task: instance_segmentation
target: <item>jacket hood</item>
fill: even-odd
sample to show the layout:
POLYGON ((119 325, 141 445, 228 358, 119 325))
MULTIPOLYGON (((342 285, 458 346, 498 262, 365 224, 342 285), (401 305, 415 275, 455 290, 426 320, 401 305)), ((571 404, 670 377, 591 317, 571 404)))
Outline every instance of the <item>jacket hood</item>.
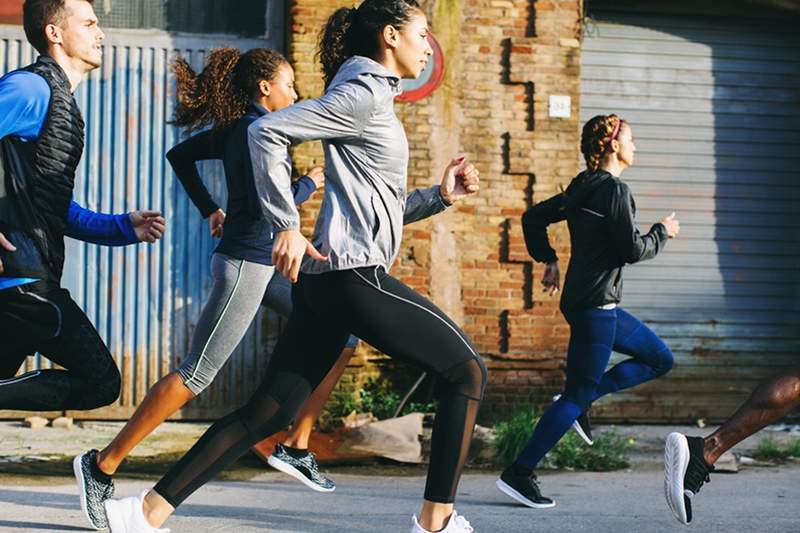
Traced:
POLYGON ((367 75, 386 79, 394 92, 401 92, 399 77, 377 62, 365 56, 352 56, 343 63, 332 80, 329 89, 346 82, 359 78, 360 76, 367 75))

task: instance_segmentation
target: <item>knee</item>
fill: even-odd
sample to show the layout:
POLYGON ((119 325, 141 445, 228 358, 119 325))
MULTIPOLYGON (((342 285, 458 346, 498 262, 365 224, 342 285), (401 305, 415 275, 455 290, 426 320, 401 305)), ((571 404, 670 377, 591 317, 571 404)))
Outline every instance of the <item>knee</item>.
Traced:
POLYGON ((755 403, 758 407, 766 409, 782 409, 797 404, 800 400, 800 376, 795 376, 788 374, 768 381, 757 388, 754 397, 755 403))
POLYGON ((468 360, 453 367, 442 373, 441 378, 449 385, 455 388, 458 393, 469 398, 481 401, 488 378, 488 371, 482 359, 478 356, 473 356, 468 360))
POLYGON ((671 371, 674 365, 674 357, 673 353, 669 347, 665 347, 659 354, 656 365, 654 366, 654 370, 657 377, 663 376, 664 375, 671 371))
POLYGON ((100 388, 102 389, 99 400, 103 402, 102 405, 108 405, 114 402, 119 398, 121 391, 121 376, 119 370, 115 367, 113 367, 113 371, 110 376, 105 386, 100 388))
POLYGON ((195 397, 201 394, 215 379, 219 369, 208 362, 203 363, 199 354, 191 354, 176 371, 176 372, 186 387, 193 393, 195 397))
POLYGON ((82 398, 77 399, 79 405, 82 404, 82 409, 93 409, 103 407, 112 404, 119 398, 121 390, 121 377, 118 369, 114 366, 112 371, 106 373, 103 379, 88 384, 87 390, 83 391, 82 398))
POLYGON ((568 381, 563 395, 563 399, 570 401, 575 404, 580 408, 580 412, 586 411, 590 406, 596 389, 598 385, 597 382, 587 378, 584 378, 573 381, 568 381))
POLYGON ((268 384, 262 385, 244 407, 240 409, 240 417, 250 435, 259 439, 266 437, 284 428, 290 424, 312 391, 310 383, 293 373, 287 372, 278 372, 268 384))

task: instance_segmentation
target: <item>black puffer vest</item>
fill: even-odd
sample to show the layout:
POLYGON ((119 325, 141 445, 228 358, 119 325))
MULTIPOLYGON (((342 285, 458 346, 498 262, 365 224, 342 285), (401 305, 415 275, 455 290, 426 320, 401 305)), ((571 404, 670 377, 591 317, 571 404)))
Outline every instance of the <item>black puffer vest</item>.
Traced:
POLYGON ((21 69, 41 75, 49 85, 51 93, 48 113, 38 139, 28 142, 10 136, 0 140, 2 151, 2 168, 0 174, 0 230, 17 248, 16 252, 10 253, 0 250, 5 276, 36 277, 42 279, 48 287, 59 286, 64 262, 64 236, 67 214, 72 197, 75 175, 84 147, 84 122, 66 74, 52 58, 41 56, 35 64, 21 69))

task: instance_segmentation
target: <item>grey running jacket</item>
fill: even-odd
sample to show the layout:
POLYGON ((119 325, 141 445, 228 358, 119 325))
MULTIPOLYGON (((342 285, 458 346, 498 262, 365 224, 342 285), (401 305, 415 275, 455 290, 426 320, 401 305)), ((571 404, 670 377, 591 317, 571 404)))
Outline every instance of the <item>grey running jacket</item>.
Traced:
POLYGON ((400 89, 400 79, 381 65, 367 57, 353 56, 343 64, 322 97, 304 101, 279 111, 269 113, 258 119, 249 128, 249 142, 256 186, 265 216, 276 232, 299 228, 300 220, 290 185, 291 165, 288 153, 289 145, 321 139, 325 156, 325 194, 312 239, 314 246, 330 259, 325 263, 305 257, 301 271, 310 274, 361 267, 382 265, 388 270, 399 250, 403 225, 431 216, 446 208, 438 186, 416 190, 406 196, 408 145, 403 126, 394 113, 393 102, 400 89))

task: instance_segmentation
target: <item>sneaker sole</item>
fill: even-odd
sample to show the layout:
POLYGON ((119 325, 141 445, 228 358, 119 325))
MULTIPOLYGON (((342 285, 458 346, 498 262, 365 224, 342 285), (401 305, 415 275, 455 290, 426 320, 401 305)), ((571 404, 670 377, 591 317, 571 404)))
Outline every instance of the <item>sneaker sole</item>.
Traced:
POLYGON ((268 459, 268 464, 274 468, 296 479, 312 490, 319 492, 328 493, 335 491, 335 485, 333 488, 329 489, 319 486, 310 480, 300 471, 291 465, 271 455, 268 459))
POLYGON ((88 512, 88 509, 86 501, 85 479, 83 475, 81 461, 83 454, 76 456, 73 460, 73 470, 78 486, 81 509, 92 529, 100 531, 107 528, 95 525, 88 512))
POLYGON ((590 446, 593 446, 593 441, 583 430, 579 423, 576 421, 574 421, 572 427, 581 438, 583 440, 590 446))
POLYGON ((538 504, 528 499, 501 479, 496 480, 496 487, 502 492, 516 501, 528 507, 538 509, 551 508, 557 506, 555 501, 549 504, 538 504))
POLYGON ((684 477, 689 463, 689 452, 687 438, 680 433, 674 432, 667 436, 664 455, 664 465, 665 471, 664 486, 665 498, 670 509, 677 520, 683 524, 689 524, 683 496, 684 477))

